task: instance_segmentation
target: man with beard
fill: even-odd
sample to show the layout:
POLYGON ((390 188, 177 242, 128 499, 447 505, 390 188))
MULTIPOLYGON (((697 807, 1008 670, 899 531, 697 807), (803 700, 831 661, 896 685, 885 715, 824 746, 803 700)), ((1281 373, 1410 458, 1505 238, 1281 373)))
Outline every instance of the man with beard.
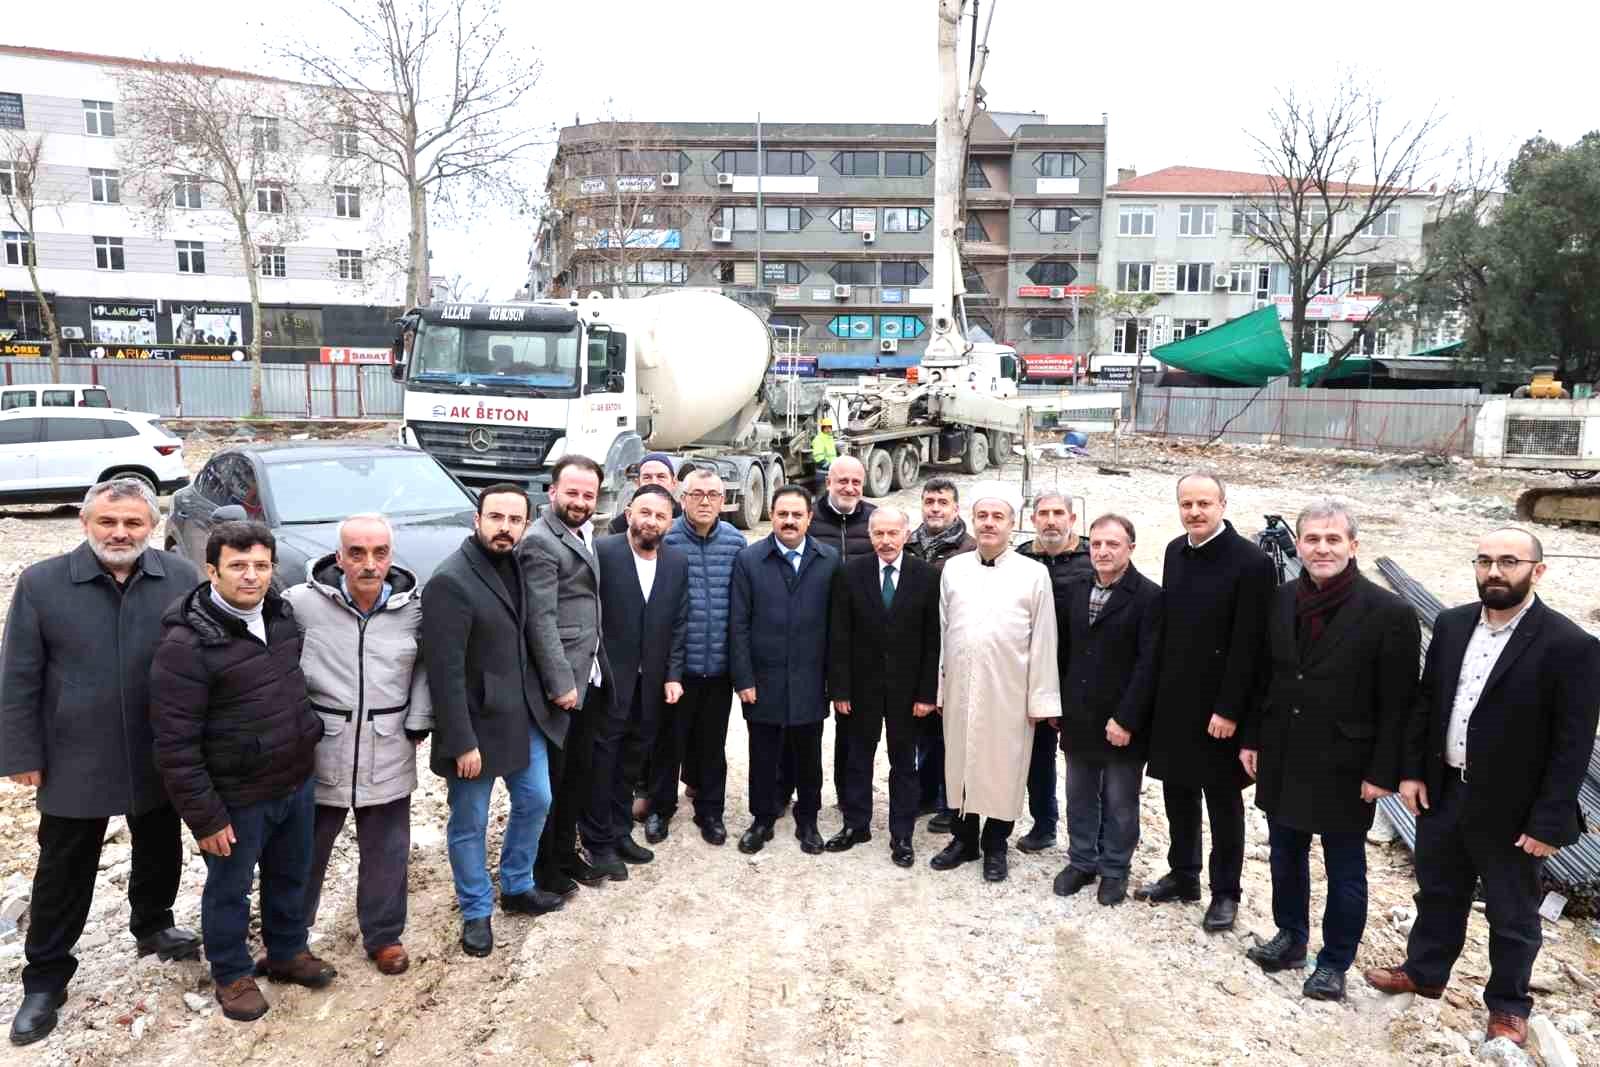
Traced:
MULTIPOLYGON (((644 456, 638 464, 635 481, 635 497, 638 490, 647 485, 657 485, 665 490, 671 503, 671 515, 675 518, 682 514, 682 507, 676 499, 678 486, 671 457, 662 452, 653 452, 644 456)), ((606 529, 609 534, 623 534, 629 529, 627 508, 623 508, 613 518, 606 529)))
POLYGON ((12 1021, 10 1041, 22 1046, 50 1034, 78 963, 71 952, 87 921, 109 817, 125 816, 132 844, 132 871, 127 884, 131 929, 140 956, 155 954, 164 961, 197 957, 200 945, 195 933, 174 927, 172 910, 183 860, 180 823, 153 764, 148 666, 160 634, 160 619, 167 605, 200 582, 199 572, 182 557, 146 546, 161 517, 156 500, 144 481, 118 478, 90 488, 79 512, 85 541, 70 552, 31 565, 21 573, 12 596, 0 665, 0 773, 35 791, 38 848, 22 974, 23 1000, 12 1021))
POLYGON ((1165 623, 1150 737, 1149 775, 1161 779, 1170 834, 1169 873, 1135 891, 1135 898, 1153 903, 1200 900, 1202 802, 1210 819, 1211 845, 1209 868, 1212 899, 1203 919, 1204 929, 1214 932, 1232 929, 1240 899, 1245 836, 1242 790, 1249 781, 1239 759, 1237 730, 1259 699, 1265 621, 1276 577, 1271 561, 1224 519, 1227 498, 1220 476, 1206 470, 1184 475, 1177 483, 1178 508, 1186 533, 1168 544, 1163 569, 1165 623))
MULTIPOLYGON (((907 541, 905 552, 930 564, 939 574, 951 557, 977 548, 959 512, 959 493, 954 481, 942 475, 925 481, 921 494, 923 522, 907 541)), ((918 719, 917 768, 920 790, 919 814, 933 814, 926 827, 931 832, 947 833, 953 830, 955 813, 948 805, 944 793, 944 749, 942 721, 937 714, 918 719)))
POLYGON ((1375 800, 1396 791, 1400 780, 1401 736, 1415 696, 1420 636, 1416 616, 1400 598, 1368 581, 1357 569, 1357 521, 1341 502, 1325 499, 1303 509, 1295 523, 1301 577, 1276 589, 1266 637, 1271 682, 1259 712, 1248 720, 1240 757, 1247 773, 1256 780, 1256 805, 1268 814, 1275 937, 1246 951, 1249 958, 1268 973, 1304 967, 1309 933, 1311 838, 1320 835, 1328 885, 1322 925, 1323 943, 1313 975, 1302 984, 1304 997, 1321 1000, 1343 1000, 1346 979, 1363 933, 1367 913, 1366 833, 1373 823, 1375 800))
POLYGON ((533 863, 551 803, 548 753, 565 727, 543 700, 524 634, 525 594, 522 572, 514 550, 527 525, 529 500, 521 486, 499 482, 480 491, 474 532, 431 575, 423 602, 422 631, 427 637, 426 673, 435 716, 430 766, 448 785, 447 848, 463 925, 461 943, 468 956, 486 956, 493 950, 492 916, 494 896, 487 866, 487 825, 494 779, 502 778, 511 803, 498 866, 502 909, 513 914, 539 914, 561 908, 563 898, 537 885, 533 863))
POLYGON ((1385 993, 1411 993, 1438 1000, 1464 944, 1475 890, 1480 880, 1487 905, 1490 972, 1483 996, 1489 1011, 1487 1038, 1524 1043, 1532 1004, 1528 983, 1542 942, 1540 877, 1546 857, 1578 840, 1583 828, 1576 798, 1588 766, 1600 711, 1600 642, 1544 603, 1534 591, 1547 571, 1539 538, 1522 529, 1501 529, 1481 538, 1473 562, 1480 602, 1444 611, 1436 619, 1415 708, 1407 724, 1399 793, 1418 819, 1415 855, 1418 913, 1401 967, 1367 969, 1365 980, 1385 993))
POLYGON ((549 762, 553 805, 538 849, 539 882, 564 897, 577 889, 575 880, 591 886, 628 877, 625 866, 616 858, 585 857, 578 851, 577 822, 591 789, 594 736, 606 714, 606 701, 611 688, 610 671, 602 639, 599 565, 595 557, 592 518, 604 472, 597 462, 582 454, 568 453, 555 462, 549 491, 550 507, 534 521, 516 551, 523 570, 526 633, 534 666, 542 683, 550 717, 562 723, 549 762))
MULTIPOLYGON (((1020 546, 1018 553, 1042 563, 1050 573, 1057 620, 1058 637, 1067 633, 1068 583, 1075 578, 1085 578, 1093 573, 1088 546, 1075 530, 1076 520, 1068 495, 1056 490, 1047 490, 1037 495, 1033 507, 1034 539, 1020 546)), ((1028 805, 1033 824, 1029 832, 1017 841, 1018 850, 1026 853, 1036 853, 1055 845, 1059 812, 1056 792, 1055 754, 1059 738, 1053 728, 1035 729, 1027 785, 1028 805)))

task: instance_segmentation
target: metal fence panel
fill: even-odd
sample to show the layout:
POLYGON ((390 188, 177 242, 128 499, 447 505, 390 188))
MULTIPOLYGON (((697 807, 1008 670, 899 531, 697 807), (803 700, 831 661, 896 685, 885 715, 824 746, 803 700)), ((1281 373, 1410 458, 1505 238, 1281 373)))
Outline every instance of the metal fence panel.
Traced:
MULTIPOLYGON (((304 418, 314 413, 309 410, 307 371, 320 365, 280 364, 263 364, 262 394, 263 412, 268 416, 304 418)), ((248 410, 248 396, 245 411, 248 410)))
POLYGON ((250 413, 250 377, 248 365, 208 364, 179 364, 181 403, 180 415, 186 417, 239 417, 250 413))
POLYGON ((179 371, 174 364, 147 365, 121 361, 84 369, 94 373, 100 384, 106 388, 114 404, 127 409, 153 412, 166 416, 176 416, 179 410, 178 391, 179 371))
POLYGON ((368 418, 399 418, 403 412, 404 387, 393 379, 388 366, 359 366, 361 401, 362 409, 368 418))

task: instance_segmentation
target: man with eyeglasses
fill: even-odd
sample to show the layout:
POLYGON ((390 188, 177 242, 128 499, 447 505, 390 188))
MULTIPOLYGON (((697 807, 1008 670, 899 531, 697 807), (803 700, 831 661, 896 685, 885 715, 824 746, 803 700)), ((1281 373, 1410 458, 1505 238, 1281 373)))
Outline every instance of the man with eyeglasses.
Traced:
POLYGON ((1484 536, 1472 561, 1480 602, 1444 611, 1437 618, 1422 675, 1419 698, 1408 723, 1399 792, 1417 820, 1416 860, 1418 914, 1402 966, 1367 969, 1366 981, 1387 994, 1411 993, 1438 1000, 1465 941, 1476 884, 1481 880, 1488 910, 1490 973, 1483 995, 1489 1014, 1487 1037, 1523 1044, 1533 1003, 1528 986, 1541 943, 1540 878, 1545 858, 1578 840, 1583 828, 1576 798, 1589 763, 1600 711, 1600 642, 1543 602, 1534 591, 1547 571, 1539 538, 1524 530, 1509 527, 1484 536))

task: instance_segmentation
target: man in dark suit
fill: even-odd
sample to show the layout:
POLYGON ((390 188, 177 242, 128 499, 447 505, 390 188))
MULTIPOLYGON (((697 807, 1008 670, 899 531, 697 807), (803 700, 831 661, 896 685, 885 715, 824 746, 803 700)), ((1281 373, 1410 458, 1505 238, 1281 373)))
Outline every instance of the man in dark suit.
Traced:
POLYGON ((844 828, 824 844, 828 851, 841 852, 870 839, 874 760, 880 734, 887 731, 889 760, 889 816, 891 859, 902 868, 914 864, 912 837, 918 804, 916 753, 919 720, 932 715, 937 697, 940 638, 938 573, 932 566, 903 552, 910 525, 904 511, 881 506, 868 518, 873 555, 851 559, 835 572, 831 597, 829 688, 838 729, 845 738, 846 752, 842 780, 836 782, 845 821, 844 828))
POLYGON ((1247 773, 1256 780, 1256 805, 1268 814, 1275 937, 1246 951, 1249 958, 1269 973, 1304 966, 1309 932, 1311 837, 1320 835, 1328 882, 1323 924, 1323 946, 1302 992, 1309 999, 1340 1000, 1364 929, 1367 907, 1365 836, 1373 821, 1375 801, 1399 788, 1402 732, 1415 696, 1420 637, 1416 616, 1401 599, 1364 578, 1357 569, 1357 522, 1342 503, 1328 499, 1305 507, 1296 520, 1297 553, 1303 564, 1301 576, 1276 590, 1266 635, 1271 682, 1259 713, 1246 720, 1240 758, 1247 773))
POLYGON ((523 570, 526 636, 550 716, 565 724, 565 735, 549 758, 552 806, 539 847, 539 882, 564 897, 575 891, 578 880, 591 886, 628 877, 625 866, 616 859, 597 861, 578 853, 577 822, 590 792, 594 735, 605 716, 610 674, 602 638, 599 567, 593 553, 594 535, 592 520, 604 471, 593 459, 570 452, 554 464, 549 492, 550 505, 530 526, 515 552, 523 570))
POLYGON ((796 758, 795 834, 805 852, 819 854, 825 846, 816 826, 822 785, 821 740, 827 709, 827 653, 830 591, 839 553, 807 536, 813 506, 809 490, 789 484, 776 491, 772 503, 773 534, 742 549, 735 558, 731 583, 729 658, 733 685, 744 708, 749 736, 749 787, 752 824, 739 841, 740 851, 753 855, 772 837, 779 812, 778 773, 787 740, 796 758))
POLYGON ((590 794, 579 825, 583 840, 595 863, 646 863, 654 854, 631 838, 631 783, 636 781, 651 750, 664 707, 682 698, 688 611, 688 558, 682 549, 662 545, 662 538, 672 521, 672 497, 661 485, 641 485, 628 508, 628 534, 598 538, 595 553, 601 570, 601 612, 607 659, 612 668, 615 692, 597 726, 590 794))
POLYGON ((1583 828, 1576 798, 1588 766, 1600 711, 1600 642, 1548 606, 1533 592, 1546 571, 1540 540, 1522 529, 1501 529, 1481 538, 1473 561, 1480 602, 1445 611, 1437 616, 1414 711, 1407 724, 1399 792, 1417 819, 1415 866, 1419 888, 1417 917, 1402 967, 1367 969, 1366 981, 1386 993, 1411 993, 1438 999, 1464 943, 1476 884, 1481 879, 1488 909, 1490 972, 1483 999, 1489 1010, 1488 1039, 1504 1036, 1521 1045, 1533 1003, 1528 984, 1541 943, 1540 876, 1545 858, 1578 840, 1583 828))

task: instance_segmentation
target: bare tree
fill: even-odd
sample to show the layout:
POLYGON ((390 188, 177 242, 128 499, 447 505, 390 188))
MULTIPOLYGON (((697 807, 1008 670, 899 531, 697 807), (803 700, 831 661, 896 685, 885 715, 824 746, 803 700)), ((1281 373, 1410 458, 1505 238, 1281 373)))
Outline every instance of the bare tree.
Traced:
POLYGON ((24 236, 23 259, 48 337, 50 348, 51 381, 59 384, 62 343, 59 323, 43 292, 37 269, 37 236, 36 221, 42 208, 59 207, 67 199, 64 191, 55 196, 48 195, 42 179, 45 135, 7 129, 0 131, 0 199, 7 216, 24 236))
POLYGON ((435 292, 447 301, 455 303, 483 303, 489 301, 489 287, 475 284, 460 272, 456 272, 435 287, 435 292))
MULTIPOLYGON (((1327 278, 1338 261, 1380 250, 1378 238, 1399 198, 1416 192, 1429 181, 1425 172, 1435 161, 1433 144, 1442 118, 1435 110, 1420 119, 1397 122, 1385 113, 1385 101, 1347 74, 1323 99, 1308 99, 1292 88, 1284 91, 1270 114, 1271 135, 1252 136, 1268 187, 1245 204, 1245 233, 1252 247, 1267 248, 1288 266, 1291 286, 1291 382, 1301 383, 1302 355, 1308 349, 1307 310, 1312 297, 1328 290, 1327 278)), ((1361 342, 1361 330, 1330 360, 1330 367, 1361 342)))
POLYGON ((401 186, 409 211, 407 301, 415 305, 428 302, 428 235, 430 203, 458 216, 470 215, 486 203, 497 202, 523 208, 527 200, 519 169, 527 150, 545 142, 549 132, 530 126, 521 111, 540 74, 539 61, 515 47, 500 19, 499 0, 334 0, 331 6, 345 18, 338 31, 319 26, 316 36, 287 48, 284 54, 324 87, 316 90, 337 127, 341 150, 370 163, 401 186), (347 41, 345 48, 329 48, 325 41, 347 41))
POLYGON ((301 233, 304 202, 299 181, 305 146, 293 133, 303 102, 296 87, 280 81, 255 78, 181 62, 127 67, 120 77, 119 154, 125 172, 124 185, 151 229, 159 235, 181 222, 185 229, 214 226, 238 243, 250 296, 252 327, 247 349, 251 365, 251 411, 256 416, 263 414, 261 356, 264 323, 261 309, 260 246, 288 244, 301 233))
MULTIPOLYGON (((1119 319, 1138 319, 1160 303, 1161 296, 1151 293, 1124 293, 1107 286, 1096 285, 1093 294, 1086 299, 1094 320, 1109 322, 1114 327, 1119 319)), ((1136 427, 1139 412, 1143 362, 1146 353, 1136 350, 1133 354, 1131 416, 1136 427)))

